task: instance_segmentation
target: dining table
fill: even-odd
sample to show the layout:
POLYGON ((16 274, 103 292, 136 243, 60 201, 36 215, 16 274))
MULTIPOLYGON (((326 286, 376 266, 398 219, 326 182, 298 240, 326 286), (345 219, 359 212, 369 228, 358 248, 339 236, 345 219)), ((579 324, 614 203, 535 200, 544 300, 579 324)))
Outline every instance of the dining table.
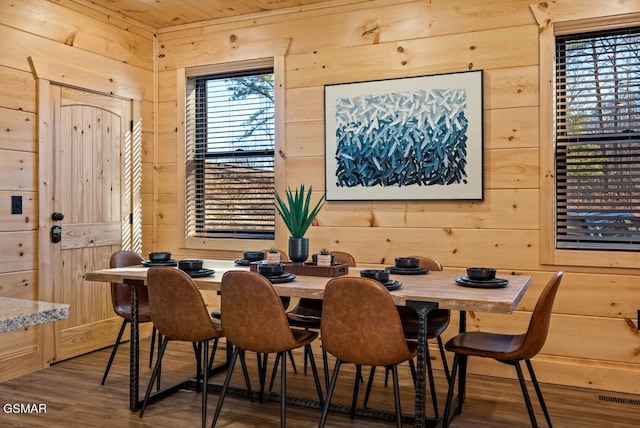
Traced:
MULTIPOLYGON (((416 381, 414 423, 416 427, 437 426, 441 421, 427 417, 425 410, 426 382, 427 328, 427 313, 436 307, 460 312, 459 331, 466 331, 466 312, 471 311, 509 314, 514 312, 530 284, 530 276, 498 271, 498 277, 506 282, 506 286, 487 288, 482 288, 472 285, 464 284, 459 280, 465 276, 464 269, 446 269, 442 271, 430 271, 422 275, 390 274, 390 280, 401 282, 401 287, 389 292, 396 305, 415 307, 419 317, 418 346, 416 369, 416 381)), ((104 269, 84 273, 85 280, 97 283, 103 282, 124 283, 131 285, 132 312, 131 327, 129 405, 130 411, 136 411, 139 407, 139 336, 137 315, 138 307, 138 287, 146 286, 146 275, 149 267, 137 266, 104 269)), ((297 274, 292 281, 274 283, 273 286, 280 296, 300 298, 322 299, 325 286, 330 277, 297 274)), ((222 278, 225 272, 232 270, 251 270, 248 266, 237 265, 234 260, 204 260, 203 268, 213 270, 213 275, 193 278, 194 283, 200 290, 220 291, 222 278)), ((384 269, 390 266, 375 264, 364 264, 357 267, 349 267, 346 276, 360 276, 360 269, 384 269)), ((459 410, 464 400, 465 374, 461 370, 457 396, 459 410)))

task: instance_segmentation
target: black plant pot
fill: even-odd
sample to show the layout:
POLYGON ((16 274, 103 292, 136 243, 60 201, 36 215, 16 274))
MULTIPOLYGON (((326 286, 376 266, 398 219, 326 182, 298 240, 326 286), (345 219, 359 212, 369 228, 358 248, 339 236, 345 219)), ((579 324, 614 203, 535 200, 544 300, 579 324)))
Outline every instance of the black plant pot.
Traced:
POLYGON ((308 259, 309 253, 309 242, 308 238, 302 237, 304 238, 289 238, 288 245, 289 257, 293 263, 302 263, 308 259))

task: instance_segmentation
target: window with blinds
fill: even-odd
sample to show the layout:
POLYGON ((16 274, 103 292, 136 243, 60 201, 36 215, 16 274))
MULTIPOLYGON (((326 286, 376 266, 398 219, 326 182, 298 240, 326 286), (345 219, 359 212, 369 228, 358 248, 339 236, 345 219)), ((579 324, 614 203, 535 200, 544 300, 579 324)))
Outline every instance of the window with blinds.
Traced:
POLYGON ((640 250, 640 54, 640 27, 556 36, 556 247, 561 249, 640 250))
POLYGON ((186 232, 188 237, 201 237, 253 239, 273 239, 275 227, 274 184, 274 76, 272 68, 188 78, 187 84, 186 119, 186 232))

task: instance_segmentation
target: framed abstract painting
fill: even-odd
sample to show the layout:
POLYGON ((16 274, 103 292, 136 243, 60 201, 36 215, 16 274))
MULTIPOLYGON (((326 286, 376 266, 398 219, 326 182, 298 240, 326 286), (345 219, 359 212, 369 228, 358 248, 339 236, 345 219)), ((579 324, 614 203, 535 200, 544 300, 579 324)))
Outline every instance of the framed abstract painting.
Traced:
POLYGON ((482 71, 465 72, 385 80, 325 85, 325 175, 327 200, 483 200, 483 75, 482 71))

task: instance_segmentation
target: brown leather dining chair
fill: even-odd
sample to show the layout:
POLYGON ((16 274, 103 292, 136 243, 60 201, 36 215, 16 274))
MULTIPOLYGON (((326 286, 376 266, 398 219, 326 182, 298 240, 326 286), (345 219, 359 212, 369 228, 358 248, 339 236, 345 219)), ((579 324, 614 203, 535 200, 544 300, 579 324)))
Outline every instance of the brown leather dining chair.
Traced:
MULTIPOLYGON (((532 427, 538 427, 520 363, 524 360, 543 412, 549 427, 552 426, 547 408, 530 360, 542 349, 548 334, 553 304, 563 275, 561 271, 553 275, 540 295, 531 316, 527 331, 521 334, 505 334, 476 331, 461 333, 448 341, 445 346, 446 350, 455 353, 452 371, 452 381, 450 382, 444 416, 444 427, 448 426, 456 374, 460 366, 460 372, 459 381, 464 390, 466 367, 469 356, 492 358, 498 361, 515 367, 532 427)), ((461 413, 464 400, 464 394, 458 400, 457 414, 461 413)))
MULTIPOLYGON (((321 321, 323 301, 319 299, 300 298, 295 307, 287 313, 290 325, 294 327, 319 330, 321 321)), ((356 263, 355 259, 350 253, 341 251, 330 251, 330 254, 334 256, 334 263, 345 264, 350 267, 356 267, 356 263)), ((329 381, 326 354, 323 353, 323 362, 325 377, 325 382, 328 387, 329 381)), ((306 375, 307 369, 307 362, 305 357, 304 364, 304 372, 306 375)))
POLYGON ((322 344, 324 349, 336 358, 336 364, 323 408, 319 428, 325 425, 328 411, 342 363, 352 363, 356 365, 351 417, 354 417, 361 374, 360 366, 380 366, 391 367, 392 375, 397 426, 401 428, 402 420, 398 381, 397 364, 411 360, 416 356, 417 342, 406 340, 397 310, 389 291, 379 282, 373 279, 358 277, 338 277, 330 280, 325 287, 321 326, 322 344))
MULTIPOLYGON (((303 347, 310 360, 316 389, 321 404, 324 401, 313 354, 311 344, 318 336, 318 332, 290 328, 283 304, 272 284, 263 276, 253 272, 239 271, 228 271, 222 276, 221 285, 222 328, 226 339, 235 346, 221 393, 217 404, 212 426, 215 427, 228 389, 238 355, 245 351, 252 351, 261 354, 278 353, 280 357, 281 385, 280 397, 281 405, 281 427, 286 427, 286 352, 292 349, 303 347)), ((264 388, 264 378, 261 378, 261 392, 264 388)))
MULTIPOLYGON (((450 374, 443 343, 441 336, 450 324, 451 312, 447 309, 433 309, 427 313, 427 330, 426 334, 427 340, 436 338, 447 382, 450 382, 450 374)), ((414 308, 407 306, 396 306, 402 322, 404 332, 407 339, 414 340, 418 340, 418 332, 419 320, 417 312, 414 308)), ((427 369, 435 418, 439 417, 437 398, 435 387, 435 383, 428 345, 426 348, 426 357, 427 369)), ((435 257, 429 256, 409 256, 419 260, 419 266, 429 269, 429 271, 443 271, 443 266, 435 257)), ((364 406, 366 407, 371 389, 375 367, 372 368, 364 399, 364 406)), ((415 384, 415 365, 411 359, 410 366, 415 384)), ((385 387, 387 383, 389 370, 385 370, 385 387)))
MULTIPOLYGON (((265 356, 261 357, 258 353, 257 357, 258 361, 258 366, 262 373, 261 376, 265 377, 266 363, 265 356)), ((290 363, 291 361, 291 367, 294 373, 297 373, 297 369, 293 355, 292 351, 288 352, 290 363)), ((290 296, 281 296, 280 298, 285 309, 285 310, 289 307, 290 301, 290 296)), ((217 308, 212 311, 211 316, 215 319, 221 319, 221 308, 217 308)), ((289 260, 287 253, 283 250, 277 249, 280 254, 281 262, 285 262, 289 260)), ((227 350, 229 352, 228 356, 230 357, 230 352, 233 350, 228 345, 227 350)), ((278 360, 276 359, 274 367, 274 375, 275 373, 278 360)), ((263 249, 262 251, 266 254, 269 249, 263 249)), ((306 362, 305 364, 305 371, 306 369, 306 362)))
MULTIPOLYGON (((131 321, 131 285, 120 283, 111 283, 111 294, 113 310, 119 316, 123 318, 120 329, 113 347, 102 379, 101 384, 104 385, 122 339, 123 334, 126 327, 131 321)), ((144 259, 140 254, 130 251, 121 250, 113 253, 110 259, 110 267, 114 268, 140 265, 144 259)), ((148 299, 148 295, 146 287, 140 287, 138 291, 138 308, 139 306, 138 319, 138 323, 148 323, 152 321, 149 309, 148 299)), ((155 344, 156 330, 155 325, 152 332, 150 353, 149 360, 149 366, 151 368, 155 344)))
POLYGON ((154 382, 159 373, 161 363, 169 341, 183 341, 197 344, 197 371, 198 385, 202 381, 202 427, 206 427, 207 389, 206 383, 209 376, 209 345, 211 340, 215 342, 213 348, 215 353, 217 340, 224 335, 217 329, 207 309, 202 295, 188 274, 178 269, 167 267, 154 267, 148 270, 147 279, 147 286, 149 298, 149 308, 152 319, 157 328, 164 336, 160 346, 158 357, 148 385, 139 416, 142 418, 146 408, 154 382))

